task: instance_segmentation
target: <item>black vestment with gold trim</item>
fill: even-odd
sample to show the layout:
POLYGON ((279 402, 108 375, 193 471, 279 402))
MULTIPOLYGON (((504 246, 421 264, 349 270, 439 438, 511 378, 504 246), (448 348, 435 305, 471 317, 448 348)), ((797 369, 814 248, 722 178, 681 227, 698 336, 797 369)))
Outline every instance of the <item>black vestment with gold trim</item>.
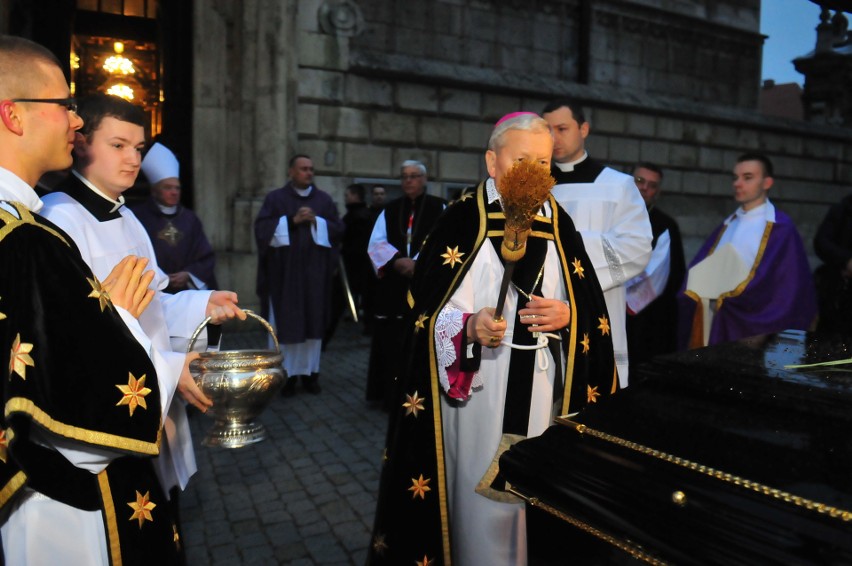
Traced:
POLYGON ((98 281, 82 259, 73 241, 59 228, 17 203, 4 203, 16 209, 16 213, 0 207, 0 367, 7 368, 2 390, 3 415, 0 457, 0 509, 13 505, 26 487, 62 503, 87 511, 102 510, 111 564, 175 564, 177 559, 174 524, 150 459, 158 454, 162 422, 160 392, 154 367, 144 348, 137 342, 98 281), (88 447, 117 453, 117 458, 98 475, 74 466, 60 453, 46 446, 52 437, 79 444, 81 451, 88 447))
MULTIPOLYGON (((485 240, 502 235, 504 220, 498 201, 488 204, 484 181, 476 190, 453 204, 443 214, 421 250, 411 287, 410 300, 411 310, 406 320, 406 343, 403 352, 403 364, 391 414, 372 541, 367 563, 377 565, 415 564, 448 565, 452 559, 446 483, 440 395, 444 395, 438 378, 435 339, 435 324, 437 316, 459 286, 485 240), (422 497, 412 497, 412 486, 429 480, 422 497), (446 265, 448 249, 461 259, 453 269, 446 265)), ((610 334, 597 331, 607 312, 604 298, 579 234, 568 216, 550 196, 552 219, 533 225, 533 237, 552 239, 558 252, 561 268, 559 276, 566 288, 572 318, 561 346, 566 362, 563 369, 564 388, 560 413, 580 411, 589 401, 599 402, 619 388, 610 334), (593 334, 595 342, 591 350, 584 345, 593 334)), ((531 275, 520 260, 512 280, 531 275)))

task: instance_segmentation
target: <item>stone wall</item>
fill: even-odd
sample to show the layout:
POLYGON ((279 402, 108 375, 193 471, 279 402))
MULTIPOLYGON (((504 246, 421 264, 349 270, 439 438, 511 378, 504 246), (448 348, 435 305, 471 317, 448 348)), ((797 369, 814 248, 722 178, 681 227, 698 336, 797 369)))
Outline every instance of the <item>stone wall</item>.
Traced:
POLYGON ((202 204, 202 215, 220 251, 218 275, 223 285, 239 291, 245 305, 255 301, 252 223, 266 192, 286 181, 286 158, 295 150, 313 156, 319 186, 333 194, 343 212, 342 189, 356 178, 394 180, 403 159, 421 159, 429 168, 431 192, 445 195, 449 187, 476 182, 485 175, 483 152, 493 122, 505 113, 522 109, 539 111, 550 97, 568 95, 584 103, 593 129, 587 144, 591 155, 625 171, 637 160, 653 161, 665 168, 663 207, 681 221, 690 258, 700 242, 732 209, 731 168, 739 152, 760 149, 772 156, 778 174, 771 198, 795 219, 808 244, 828 205, 838 200, 852 188, 852 131, 760 117, 754 109, 759 85, 758 1, 615 0, 594 2, 586 85, 575 80, 583 71, 568 46, 577 43, 577 19, 584 2, 492 2, 481 0, 440 0, 419 3, 366 0, 337 3, 340 28, 329 27, 328 4, 317 0, 230 3, 206 1, 213 13, 199 14, 207 29, 229 38, 224 47, 199 38, 199 57, 211 59, 198 76, 196 138, 196 180, 202 173, 216 188, 202 204), (692 53, 686 53, 690 37, 699 38, 692 53), (524 32, 507 35, 508 21, 524 32), (504 44, 494 43, 498 28, 504 44))

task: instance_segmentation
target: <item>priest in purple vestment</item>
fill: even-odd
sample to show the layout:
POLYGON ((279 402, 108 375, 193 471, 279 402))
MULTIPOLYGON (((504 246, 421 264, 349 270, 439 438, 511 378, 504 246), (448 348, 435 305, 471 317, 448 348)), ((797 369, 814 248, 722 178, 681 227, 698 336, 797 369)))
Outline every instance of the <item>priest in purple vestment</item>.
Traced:
POLYGON ((169 285, 164 291, 174 293, 188 289, 218 289, 214 273, 215 259, 213 250, 204 232, 202 223, 196 214, 180 204, 181 184, 179 178, 179 163, 174 153, 160 143, 154 143, 142 161, 141 168, 151 185, 151 198, 130 208, 145 228, 152 242, 158 264, 169 275, 169 285))
POLYGON ((257 290, 261 303, 263 316, 275 324, 284 357, 284 368, 288 375, 282 394, 288 396, 294 394, 297 378, 301 376, 303 385, 308 392, 316 394, 321 391, 318 383, 321 345, 330 314, 331 282, 338 260, 337 249, 344 227, 332 198, 313 184, 314 170, 310 156, 298 154, 289 161, 290 181, 283 187, 268 193, 255 222, 255 236, 259 254, 257 290))
POLYGON ((695 348, 788 329, 808 330, 816 316, 816 295, 803 242, 790 217, 774 207, 766 196, 774 181, 771 161, 761 153, 749 153, 739 157, 735 166, 733 183, 735 199, 740 205, 736 212, 713 231, 689 266, 685 284, 679 295, 681 347, 695 348))

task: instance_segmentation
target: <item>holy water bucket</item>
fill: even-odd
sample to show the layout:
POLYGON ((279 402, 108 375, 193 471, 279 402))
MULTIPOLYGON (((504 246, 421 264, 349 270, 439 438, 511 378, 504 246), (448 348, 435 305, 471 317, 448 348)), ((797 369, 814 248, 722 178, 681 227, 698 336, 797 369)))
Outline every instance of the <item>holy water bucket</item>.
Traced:
MULTIPOLYGON (((248 316, 259 321, 272 336, 276 350, 241 350, 204 352, 190 364, 190 372, 199 388, 213 401, 213 406, 205 413, 214 419, 214 424, 201 443, 205 446, 227 448, 239 448, 265 440, 267 434, 262 424, 254 420, 259 416, 284 383, 284 372, 281 364, 283 359, 274 330, 266 320, 249 310, 243 310, 248 316)), ((199 334, 210 320, 209 316, 197 327, 189 341, 187 352, 191 350, 199 334)))

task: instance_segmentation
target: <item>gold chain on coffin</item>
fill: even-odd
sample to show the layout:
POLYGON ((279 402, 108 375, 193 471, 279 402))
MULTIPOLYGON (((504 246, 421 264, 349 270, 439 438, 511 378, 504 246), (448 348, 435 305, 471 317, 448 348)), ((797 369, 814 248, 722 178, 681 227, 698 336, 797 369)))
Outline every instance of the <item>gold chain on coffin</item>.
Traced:
POLYGON ((624 552, 628 553, 634 558, 652 566, 669 566, 669 563, 659 559, 647 553, 640 546, 633 543, 620 540, 586 523, 568 515, 561 511, 543 502, 535 497, 529 497, 518 491, 513 487, 507 485, 507 491, 519 497, 532 506, 540 509, 601 540, 615 547, 624 552))
POLYGON ((590 428, 583 424, 574 422, 564 417, 557 417, 555 422, 573 427, 580 434, 587 434, 591 436, 623 447, 688 469, 785 502, 847 522, 852 521, 852 511, 842 509, 823 503, 815 501, 781 490, 688 460, 624 439, 590 428))

